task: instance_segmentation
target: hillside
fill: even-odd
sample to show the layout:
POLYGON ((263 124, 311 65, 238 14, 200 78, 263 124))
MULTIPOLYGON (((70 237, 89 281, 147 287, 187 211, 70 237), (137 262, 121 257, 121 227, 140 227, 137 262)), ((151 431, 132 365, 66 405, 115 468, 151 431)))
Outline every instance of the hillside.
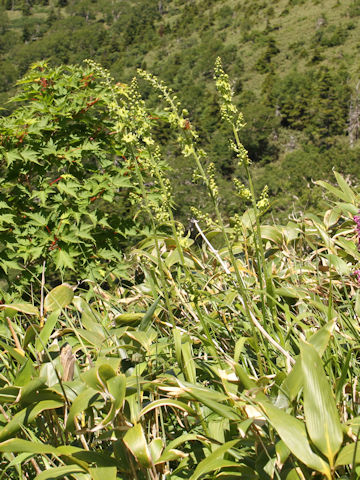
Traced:
MULTIPOLYGON (((131 0, 23 0, 3 0, 0 21, 1 81, 1 98, 5 110, 13 107, 5 104, 16 80, 25 73, 32 62, 47 58, 51 64, 78 63, 89 57, 110 69, 116 80, 127 83, 136 73, 136 67, 144 68, 157 75, 178 93, 180 100, 188 111, 190 120, 200 132, 204 147, 216 165, 226 193, 220 202, 230 215, 243 207, 231 192, 231 178, 237 173, 236 162, 228 149, 227 132, 218 126, 218 109, 212 80, 214 60, 220 55, 232 81, 237 103, 244 113, 247 124, 242 133, 242 139, 256 165, 254 176, 259 190, 268 183, 272 202, 270 214, 280 217, 317 206, 320 201, 318 190, 313 189, 313 180, 332 178, 332 168, 342 172, 355 184, 360 172, 358 159, 359 101, 359 63, 353 60, 360 47, 357 33, 360 26, 360 1, 314 0, 243 1, 225 0, 131 0)), ((177 146, 160 121, 158 132, 165 150, 173 165, 177 191, 184 200, 184 205, 178 205, 178 215, 182 215, 186 204, 198 204, 206 208, 206 199, 202 192, 193 188, 190 181, 192 166, 184 158, 179 166, 177 146)), ((140 85, 151 106, 158 99, 142 81, 140 85)))
POLYGON ((360 415, 360 330, 360 249, 359 128, 360 98, 356 56, 359 7, 356 3, 283 2, 271 3, 91 0, 7 1, 3 2, 1 38, 4 112, 0 119, 0 478, 12 480, 239 480, 352 480, 360 477, 359 423, 360 415))

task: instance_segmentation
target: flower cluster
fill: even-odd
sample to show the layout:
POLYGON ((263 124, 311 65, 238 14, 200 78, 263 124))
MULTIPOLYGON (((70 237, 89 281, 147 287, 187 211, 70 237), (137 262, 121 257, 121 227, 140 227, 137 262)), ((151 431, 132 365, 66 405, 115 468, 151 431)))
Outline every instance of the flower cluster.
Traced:
MULTIPOLYGON (((360 249, 360 212, 359 210, 359 214, 354 216, 354 221, 356 225, 356 230, 358 245, 358 249, 360 249)), ((357 279, 358 283, 360 283, 360 270, 358 269, 353 272, 357 279)))
POLYGON ((355 215, 354 217, 354 221, 356 225, 356 230, 358 242, 358 246, 360 250, 360 213, 359 211, 359 215, 355 215))
POLYGON ((234 177, 233 181, 236 191, 237 195, 239 195, 241 199, 245 200, 246 201, 251 201, 252 197, 250 190, 242 183, 241 183, 239 179, 235 178, 234 177))
POLYGON ((244 164, 249 165, 251 164, 251 161, 248 155, 248 153, 244 146, 239 142, 239 144, 234 143, 236 142, 230 141, 230 147, 236 155, 236 156, 238 160, 238 166, 240 167, 244 165, 244 164))
POLYGON ((230 83, 229 76, 224 72, 221 60, 218 56, 215 63, 214 74, 214 79, 216 84, 216 88, 220 98, 220 113, 222 120, 223 120, 231 124, 237 131, 244 127, 245 125, 243 114, 241 113, 233 102, 233 94, 232 89, 230 83))
POLYGON ((207 228, 211 228, 217 226, 217 224, 215 220, 214 220, 206 213, 201 212, 200 210, 195 207, 190 207, 191 212, 195 219, 199 221, 201 221, 205 224, 207 228))
POLYGON ((264 213, 264 211, 268 209, 269 205, 268 185, 265 185, 259 199, 257 203, 257 208, 259 212, 260 213, 264 213))
POLYGON ((360 270, 358 269, 353 272, 357 279, 358 283, 360 283, 360 270))

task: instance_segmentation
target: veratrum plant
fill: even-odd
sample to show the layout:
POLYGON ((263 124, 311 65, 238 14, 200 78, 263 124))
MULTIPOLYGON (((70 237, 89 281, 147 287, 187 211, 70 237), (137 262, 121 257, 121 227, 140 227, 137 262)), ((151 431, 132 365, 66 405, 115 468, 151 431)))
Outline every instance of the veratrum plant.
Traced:
POLYGON ((128 244, 130 235, 136 235, 132 221, 133 202, 128 195, 138 193, 137 183, 132 180, 131 161, 135 154, 141 158, 135 143, 137 132, 133 132, 130 120, 128 86, 122 85, 114 86, 107 72, 92 64, 51 68, 44 62, 33 66, 25 78, 19 82, 20 92, 12 101, 21 104, 11 116, 0 119, 1 178, 0 183, 0 266, 4 274, 17 286, 27 284, 29 279, 39 275, 45 260, 48 277, 66 269, 68 275, 101 280, 109 268, 116 273, 122 271, 122 249, 125 237, 128 244), (115 100, 122 117, 114 115, 112 107, 115 100))

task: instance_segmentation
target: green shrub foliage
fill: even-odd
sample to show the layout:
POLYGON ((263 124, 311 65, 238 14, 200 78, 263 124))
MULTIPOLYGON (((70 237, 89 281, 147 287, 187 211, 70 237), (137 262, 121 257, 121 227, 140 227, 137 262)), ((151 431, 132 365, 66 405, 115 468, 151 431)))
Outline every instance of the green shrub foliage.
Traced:
POLYGON ((131 132, 129 103, 126 97, 128 89, 124 84, 113 87, 104 73, 94 65, 50 68, 43 62, 32 67, 29 74, 19 83, 20 92, 13 100, 18 106, 11 116, 0 120, 2 167, 0 209, 0 241, 1 245, 0 264, 3 273, 7 275, 12 273, 23 278, 22 285, 31 277, 38 276, 45 261, 48 271, 60 271, 75 272, 83 278, 104 276, 107 268, 113 271, 121 269, 123 239, 136 234, 130 219, 132 208, 129 193, 137 193, 136 182, 131 180, 131 155, 136 155, 130 139, 137 136, 131 132), (123 118, 121 122, 114 112, 115 105, 122 110, 123 118), (122 140, 126 133, 129 140, 122 140))

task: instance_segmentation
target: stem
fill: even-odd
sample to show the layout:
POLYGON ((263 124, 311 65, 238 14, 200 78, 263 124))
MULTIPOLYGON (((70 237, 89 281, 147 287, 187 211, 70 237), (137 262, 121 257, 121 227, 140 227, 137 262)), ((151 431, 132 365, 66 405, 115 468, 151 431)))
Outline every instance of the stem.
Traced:
MULTIPOLYGON (((155 239, 155 246, 157 255, 159 270, 160 280, 162 285, 164 297, 171 323, 174 327, 176 324, 171 305, 168 293, 168 286, 166 282, 164 274, 163 261, 161 255, 158 239, 156 232, 156 226, 154 217, 149 207, 151 225, 154 231, 155 239)), ((140 186, 141 192, 145 201, 149 204, 148 197, 137 159, 133 153, 133 157, 135 160, 135 166, 136 174, 138 178, 140 186)))
POLYGON ((40 308, 40 327, 42 328, 44 324, 44 296, 45 276, 45 266, 46 262, 44 260, 43 265, 42 275, 41 284, 41 289, 40 308))
POLYGON ((22 353, 24 353, 24 350, 23 350, 17 335, 15 331, 10 318, 8 317, 6 317, 7 323, 15 344, 16 348, 22 353))
MULTIPOLYGON (((284 355, 291 364, 295 364, 295 360, 291 357, 289 353, 282 348, 282 346, 277 343, 268 333, 262 326, 253 313, 249 310, 250 319, 256 327, 269 342, 284 355)), ((214 248, 205 236, 199 226, 197 221, 194 220, 195 225, 199 232, 211 251, 212 251, 225 271, 225 273, 230 274, 230 271, 225 263, 224 263, 219 254, 214 248)), ((245 303, 243 298, 239 297, 241 303, 245 308, 245 303)))

